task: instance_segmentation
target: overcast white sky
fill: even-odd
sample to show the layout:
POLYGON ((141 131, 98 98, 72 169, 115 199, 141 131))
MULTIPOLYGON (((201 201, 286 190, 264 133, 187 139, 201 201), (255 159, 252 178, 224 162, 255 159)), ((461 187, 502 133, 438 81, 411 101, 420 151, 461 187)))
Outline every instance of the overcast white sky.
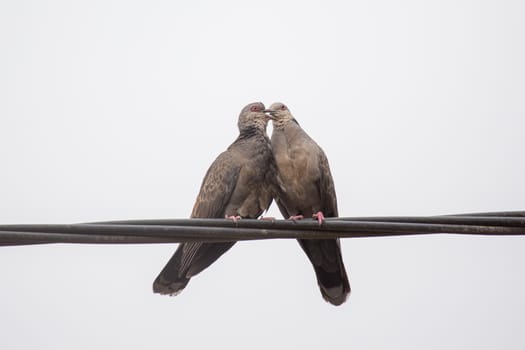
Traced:
MULTIPOLYGON (((184 6, 174 1, 103 1, 82 2, 58 1, 1 1, 0 9, 0 223, 69 223, 118 219, 188 217, 207 166, 237 137, 237 115, 246 103, 284 101, 310 135, 326 150, 333 171, 341 216, 384 215, 420 215, 525 209, 525 97, 525 6, 523 1, 257 1, 194 1, 184 6)), ((52 245, 0 248, 0 349, 194 349, 206 347, 236 349, 347 349, 525 349, 525 237, 468 237, 443 235, 396 238, 346 239, 341 244, 352 287, 351 299, 338 309, 322 301, 310 263, 295 241, 263 241, 238 244, 205 272, 193 279, 181 295, 171 298, 152 294, 151 283, 174 250, 176 245, 97 246, 93 245, 52 245)), ((280 216, 274 206, 269 213, 280 216)))

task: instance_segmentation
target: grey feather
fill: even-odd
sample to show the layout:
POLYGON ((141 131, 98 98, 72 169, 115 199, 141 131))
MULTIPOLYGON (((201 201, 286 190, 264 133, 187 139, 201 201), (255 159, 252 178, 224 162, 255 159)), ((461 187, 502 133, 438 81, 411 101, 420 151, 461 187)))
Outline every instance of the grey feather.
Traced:
MULTIPOLYGON (((244 218, 257 218, 269 207, 277 189, 277 167, 271 149, 270 141, 266 133, 266 128, 269 117, 264 114, 264 105, 260 103, 253 103, 246 106, 241 112, 238 124, 240 135, 211 165, 204 178, 191 215, 192 218, 223 218, 227 216, 240 216, 244 218)), ((180 244, 177 250, 153 283, 153 289, 155 293, 175 295, 185 288, 191 278, 209 266, 234 245, 235 242, 213 243, 192 242, 180 244)))
MULTIPOLYGON (((326 155, 313 139, 301 128, 286 106, 281 103, 274 103, 270 108, 273 121, 272 147, 278 168, 280 178, 284 184, 285 191, 279 191, 276 196, 276 202, 282 214, 286 218, 302 214, 305 218, 311 218, 313 214, 322 211, 325 217, 338 217, 337 201, 334 184, 326 155)), ((299 240, 300 245, 312 263, 323 298, 334 305, 339 305, 345 302, 350 292, 350 286, 342 258, 339 239, 327 239, 325 240, 299 240)))

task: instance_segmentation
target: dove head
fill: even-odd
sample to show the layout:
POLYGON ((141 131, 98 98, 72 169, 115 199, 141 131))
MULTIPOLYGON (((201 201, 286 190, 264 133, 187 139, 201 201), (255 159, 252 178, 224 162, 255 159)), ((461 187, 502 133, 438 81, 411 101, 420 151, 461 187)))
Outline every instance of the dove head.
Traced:
POLYGON ((239 116, 238 123, 239 131, 242 133, 249 133, 259 131, 265 132, 268 122, 271 117, 265 114, 265 107, 263 103, 259 102, 248 104, 248 105, 244 107, 239 116))
POLYGON ((290 121, 294 121, 294 118, 287 106, 285 104, 278 102, 272 104, 266 112, 272 116, 273 126, 278 128, 283 126, 290 121))

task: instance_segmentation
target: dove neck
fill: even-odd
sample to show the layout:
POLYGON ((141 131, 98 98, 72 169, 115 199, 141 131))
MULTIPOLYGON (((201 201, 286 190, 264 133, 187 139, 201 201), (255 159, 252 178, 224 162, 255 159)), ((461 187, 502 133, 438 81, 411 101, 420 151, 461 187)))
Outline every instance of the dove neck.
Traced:
POLYGON ((286 119, 274 120, 272 126, 273 124, 273 128, 277 130, 283 130, 286 128, 292 128, 300 126, 295 118, 290 118, 292 119, 286 119))
POLYGON ((240 129, 239 139, 244 139, 259 136, 266 136, 266 131, 256 126, 249 126, 244 128, 240 129))

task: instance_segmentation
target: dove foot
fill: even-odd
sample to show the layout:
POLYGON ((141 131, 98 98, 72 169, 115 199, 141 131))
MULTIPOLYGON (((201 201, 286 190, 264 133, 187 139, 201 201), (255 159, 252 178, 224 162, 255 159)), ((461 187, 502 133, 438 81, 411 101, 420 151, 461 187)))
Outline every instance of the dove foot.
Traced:
POLYGON ((320 226, 324 221, 325 219, 323 212, 322 211, 318 211, 318 212, 312 215, 312 217, 318 221, 320 226))
POLYGON ((241 220, 241 216, 236 215, 238 216, 233 215, 231 216, 226 215, 225 218, 225 219, 229 219, 231 220, 235 223, 237 223, 238 220, 241 220))
POLYGON ((287 219, 290 220, 291 220, 295 222, 295 221, 299 220, 304 219, 304 216, 302 215, 294 215, 292 216, 291 216, 287 219))

